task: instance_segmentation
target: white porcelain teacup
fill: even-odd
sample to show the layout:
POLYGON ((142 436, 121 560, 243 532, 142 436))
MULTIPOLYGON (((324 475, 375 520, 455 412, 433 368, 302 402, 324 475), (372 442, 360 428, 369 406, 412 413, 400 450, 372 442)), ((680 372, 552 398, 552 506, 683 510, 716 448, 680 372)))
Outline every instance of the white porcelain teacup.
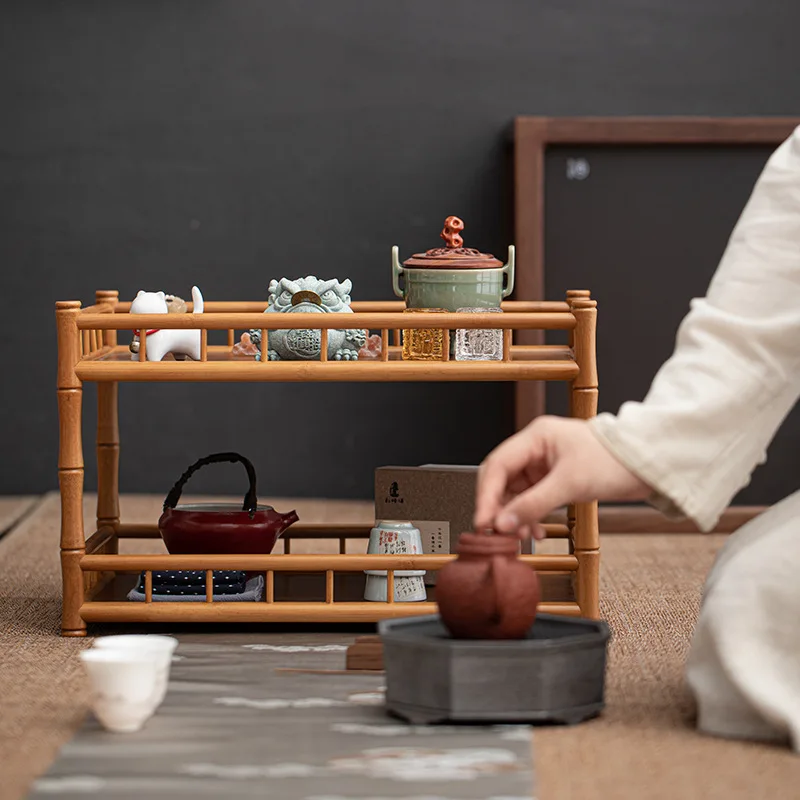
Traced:
POLYGON ((134 732, 139 730, 155 711, 153 700, 158 681, 159 663, 153 653, 135 652, 129 650, 92 648, 81 652, 80 656, 89 677, 92 693, 92 710, 103 726, 113 732, 134 732))
POLYGON ((153 710, 159 707, 166 696, 173 655, 179 641, 173 637, 155 634, 127 634, 101 637, 97 638, 94 643, 94 649, 103 650, 145 654, 156 659, 158 667, 156 684, 152 698, 153 710))
MULTIPOLYGON (((411 522, 401 521, 381 520, 371 529, 367 554, 421 555, 423 551, 420 531, 411 522)), ((418 602, 426 600, 427 596, 424 580, 425 570, 394 570, 394 602, 418 602)), ((386 602, 388 595, 387 570, 365 570, 366 577, 364 599, 375 602, 386 602)))

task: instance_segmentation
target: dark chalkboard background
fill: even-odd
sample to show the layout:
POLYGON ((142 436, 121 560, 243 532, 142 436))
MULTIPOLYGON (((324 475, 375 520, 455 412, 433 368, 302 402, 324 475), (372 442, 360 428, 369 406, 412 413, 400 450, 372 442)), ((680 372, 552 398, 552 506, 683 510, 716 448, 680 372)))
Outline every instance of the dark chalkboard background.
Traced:
MULTIPOLYGON (((269 278, 304 273, 353 278, 355 299, 391 299, 389 256, 395 242, 404 255, 436 245, 442 220, 452 212, 466 219, 466 243, 502 255, 514 234, 508 130, 516 115, 764 115, 797 113, 800 55, 793 37, 800 24, 800 5, 756 0, 608 0, 600 4, 586 0, 467 0, 457 3, 434 0, 193 0, 62 2, 6 0, 0 8, 0 279, 3 388, 1 493, 55 489, 57 432, 53 308, 56 299, 91 300, 97 288, 118 288, 125 299, 144 287, 186 295, 195 281, 209 300, 264 297, 269 278)), ((493 385, 121 386, 122 491, 165 491, 190 461, 216 449, 241 449, 256 461, 263 494, 371 497, 373 467, 386 463, 476 462, 513 428, 510 387, 493 385)), ((627 279, 616 259, 595 260, 589 285, 599 293, 626 291, 627 279)), ((218 468, 194 487, 232 492, 244 487, 235 467, 218 468)), ((708 196, 715 213, 733 221, 739 203, 721 186, 708 196)), ((87 489, 94 480, 92 415, 94 388, 86 391, 87 489)), ((612 403, 613 383, 604 357, 603 404, 612 403)), ((671 294, 665 303, 676 320, 688 298, 671 294)), ((693 260, 674 265, 679 272, 692 283, 693 260)))
MULTIPOLYGON (((733 228, 772 149, 757 146, 681 147, 557 147, 548 148, 546 159, 546 289, 548 296, 559 296, 569 287, 590 286, 598 303, 598 367, 600 378, 599 410, 616 412, 625 400, 642 400, 659 366, 671 355, 678 326, 689 309, 689 299, 704 295, 733 228)), ((796 489, 800 466, 800 407, 791 412, 770 448, 767 463, 755 471, 751 484, 739 493, 736 503, 760 505, 773 503, 796 489)), ((548 389, 548 411, 566 414, 566 393, 552 384, 548 389)))

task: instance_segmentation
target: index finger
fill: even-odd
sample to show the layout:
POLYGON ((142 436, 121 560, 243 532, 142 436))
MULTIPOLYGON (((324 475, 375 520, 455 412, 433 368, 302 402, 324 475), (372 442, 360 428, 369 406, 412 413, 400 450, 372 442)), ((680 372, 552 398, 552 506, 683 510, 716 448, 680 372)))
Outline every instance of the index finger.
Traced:
POLYGON ((490 453, 481 465, 478 473, 476 489, 476 507, 474 521, 476 529, 484 529, 492 526, 495 517, 502 507, 504 495, 510 481, 530 463, 541 455, 536 441, 523 431, 509 438, 490 453))

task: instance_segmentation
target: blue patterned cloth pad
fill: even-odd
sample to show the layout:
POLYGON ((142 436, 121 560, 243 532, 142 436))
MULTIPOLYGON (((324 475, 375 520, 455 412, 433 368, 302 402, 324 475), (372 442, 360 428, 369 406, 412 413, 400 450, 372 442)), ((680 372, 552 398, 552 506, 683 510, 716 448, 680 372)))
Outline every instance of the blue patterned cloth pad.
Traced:
MULTIPOLYGON (((263 599, 265 583, 264 576, 260 575, 243 582, 220 579, 218 584, 217 577, 218 573, 215 573, 213 602, 257 602, 263 599)), ((152 598, 153 602, 197 602, 205 599, 205 585, 196 585, 180 586, 180 593, 174 592, 168 587, 179 585, 172 579, 181 572, 158 573, 163 576, 170 575, 170 583, 163 583, 160 587, 156 583, 154 572, 153 593, 152 598)), ((128 601, 145 602, 145 588, 144 577, 142 574, 135 588, 128 593, 127 597, 128 601)))

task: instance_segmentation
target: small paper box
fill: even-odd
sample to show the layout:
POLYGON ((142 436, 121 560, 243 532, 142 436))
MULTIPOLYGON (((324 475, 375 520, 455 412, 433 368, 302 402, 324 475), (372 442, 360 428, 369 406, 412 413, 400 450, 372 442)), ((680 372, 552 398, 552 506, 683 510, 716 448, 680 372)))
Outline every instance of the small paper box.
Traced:
MULTIPOLYGON (((403 329, 403 343, 402 356, 403 360, 441 361, 445 358, 444 335, 444 329, 403 329)), ((416 308, 412 309, 405 309, 403 313, 446 313, 446 309, 438 308, 416 308)))
MULTIPOLYGON (((499 361, 503 359, 503 329, 488 329, 474 328, 472 329, 457 329, 456 334, 454 359, 458 361, 499 361)), ((457 313, 503 313, 502 309, 490 307, 484 308, 465 307, 457 309, 457 313)))

